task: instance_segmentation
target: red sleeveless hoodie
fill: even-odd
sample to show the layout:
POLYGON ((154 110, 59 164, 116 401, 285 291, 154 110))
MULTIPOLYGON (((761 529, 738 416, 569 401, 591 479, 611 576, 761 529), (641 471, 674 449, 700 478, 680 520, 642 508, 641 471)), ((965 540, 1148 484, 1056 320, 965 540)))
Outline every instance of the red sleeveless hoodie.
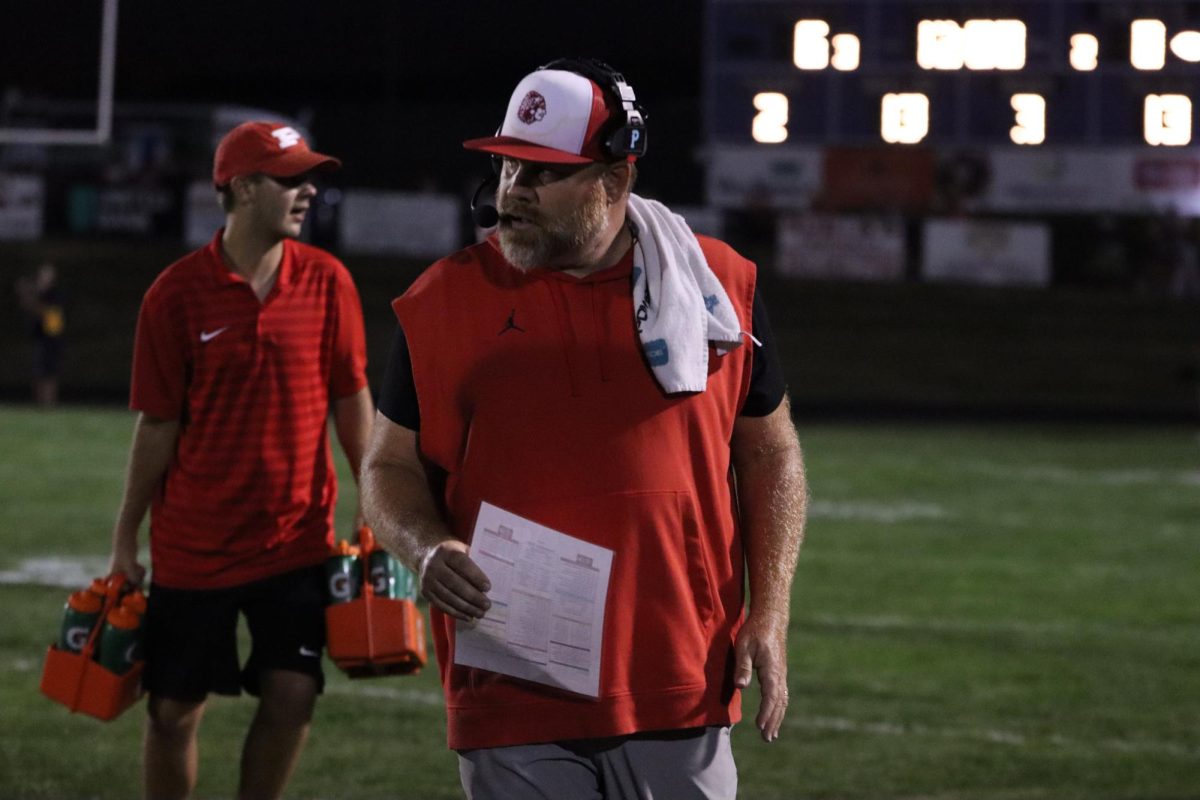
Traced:
MULTIPOLYGON (((743 346, 722 357, 710 348, 708 388, 702 393, 665 396, 653 378, 637 339, 631 293, 632 249, 619 264, 581 279, 544 269, 523 273, 510 266, 490 240, 434 263, 393 306, 408 342, 421 419, 420 452, 446 479, 441 495, 450 529, 468 542, 482 500, 615 552, 604 623, 599 699, 587 698, 487 671, 453 665, 455 620, 433 610, 432 625, 447 704, 449 747, 463 749, 607 736, 737 722, 740 717, 740 696, 733 686, 733 643, 743 610, 743 557, 730 464, 730 436, 750 383, 752 346, 743 346)), ((718 240, 698 236, 706 258, 729 295, 744 330, 750 331, 756 267, 718 240)))

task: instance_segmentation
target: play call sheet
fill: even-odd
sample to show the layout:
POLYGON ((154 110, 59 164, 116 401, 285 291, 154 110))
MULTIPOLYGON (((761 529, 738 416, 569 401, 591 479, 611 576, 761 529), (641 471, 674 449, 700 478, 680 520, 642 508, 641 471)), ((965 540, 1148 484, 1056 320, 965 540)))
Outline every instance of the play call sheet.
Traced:
POLYGON ((592 697, 598 696, 603 622, 613 551, 586 542, 483 502, 477 519, 471 546, 471 556, 489 578, 491 607, 483 619, 474 624, 457 623, 454 662, 538 682, 592 697))

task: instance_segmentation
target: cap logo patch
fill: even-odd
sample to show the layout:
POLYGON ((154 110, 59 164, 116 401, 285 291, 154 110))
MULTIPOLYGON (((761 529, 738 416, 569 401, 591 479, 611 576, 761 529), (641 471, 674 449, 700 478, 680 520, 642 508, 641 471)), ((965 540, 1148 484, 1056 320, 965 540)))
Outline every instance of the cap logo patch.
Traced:
POLYGON ((517 118, 526 125, 531 125, 543 119, 547 112, 547 106, 545 98, 539 92, 530 90, 524 97, 517 111, 517 118))
POLYGON ((290 127, 282 127, 272 131, 271 135, 279 141, 281 149, 286 149, 299 143, 302 137, 296 130, 290 127))

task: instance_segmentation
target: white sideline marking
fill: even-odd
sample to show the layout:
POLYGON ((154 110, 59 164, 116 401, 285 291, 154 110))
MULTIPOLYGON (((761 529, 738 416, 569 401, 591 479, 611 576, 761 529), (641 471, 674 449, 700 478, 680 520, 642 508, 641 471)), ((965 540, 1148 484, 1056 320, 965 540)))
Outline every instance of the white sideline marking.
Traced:
POLYGON ((798 715, 785 721, 785 727, 821 731, 831 731, 882 736, 907 736, 914 735, 956 739, 967 738, 1001 745, 1041 747, 1047 743, 1059 747, 1089 751, 1111 751, 1127 753, 1142 753, 1187 758, 1200 756, 1200 749, 1168 741, 1112 739, 1089 741, 1074 739, 1056 734, 1048 736, 1030 736, 1000 729, 938 728, 917 724, 901 724, 885 722, 865 722, 843 718, 827 717, 806 717, 798 715))
POLYGON ((923 630, 948 633, 991 634, 1001 633, 1063 637, 1083 634, 1109 639, 1118 638, 1141 643, 1171 643, 1190 633, 1175 633, 1171 631, 1084 621, 1064 621, 1030 622, 1018 620, 995 620, 984 622, 954 620, 945 618, 923 619, 893 615, 863 616, 843 616, 824 614, 793 615, 793 621, 800 624, 806 623, 825 626, 874 630, 923 630))
POLYGON ((1118 487, 1154 484, 1174 484, 1189 487, 1200 487, 1200 471, 1192 470, 1122 469, 1110 469, 1084 470, 1054 465, 1013 466, 978 460, 962 462, 964 468, 987 476, 1041 482, 1077 485, 1094 485, 1118 487))
POLYGON ((403 704, 427 707, 441 707, 444 702, 442 692, 420 689, 399 689, 387 686, 369 686, 356 681, 343 685, 339 684, 335 685, 327 684, 325 690, 325 694, 337 694, 398 701, 403 704))
MULTIPOLYGON (((1046 565, 1021 557, 966 555, 953 556, 932 555, 926 552, 915 552, 906 554, 890 554, 888 564, 893 567, 902 565, 909 569, 930 573, 940 571, 960 572, 970 570, 1021 578, 1036 577, 1042 581, 1046 565)), ((1134 565, 1112 560, 1091 562, 1076 560, 1058 565, 1058 574, 1065 578, 1114 578, 1144 580, 1159 580, 1158 568, 1153 565, 1134 565)), ((804 550, 800 556, 803 561, 818 561, 847 564, 878 564, 881 556, 876 552, 848 551, 824 551, 804 550)), ((1170 524, 1148 534, 1169 538, 1181 535, 1192 536, 1193 526, 1174 531, 1170 524)))
MULTIPOLYGON (((983 557, 974 555, 957 557, 932 556, 925 553, 904 558, 892 556, 892 565, 907 564, 929 571, 938 570, 950 570, 957 571, 972 569, 996 572, 1017 577, 1042 573, 1042 568, 1031 561, 1005 557, 983 557)), ((875 552, 843 551, 821 551, 805 550, 800 557, 806 561, 821 561, 846 564, 869 563, 879 564, 880 555, 875 552)), ((1123 567, 1117 567, 1118 571, 1122 574, 1128 571, 1123 567)))
POLYGON ((885 524, 916 520, 945 519, 953 516, 940 505, 925 503, 908 503, 838 502, 816 500, 809 507, 809 516, 819 518, 861 520, 885 524))
POLYGON ((15 570, 0 571, 0 584, 13 585, 36 585, 69 588, 83 588, 90 584, 95 577, 106 575, 108 571, 108 561, 106 557, 89 556, 87 557, 45 557, 30 559, 23 559, 15 570))
MULTIPOLYGON (((824 614, 811 614, 799 617, 799 621, 809 621, 820 625, 864 628, 874 630, 913 629, 960 633, 1009 632, 1027 634, 1061 634, 1079 631, 1086 623, 1051 622, 1037 623, 1009 620, 996 620, 985 623, 957 621, 945 618, 937 619, 919 619, 894 615, 862 616, 843 616, 824 614)), ((1111 626, 1102 626, 1105 632, 1111 632, 1111 626)))
POLYGON ((1194 530, 1190 527, 1186 527, 1182 524, 1178 523, 1164 523, 1153 533, 1158 537, 1170 539, 1181 539, 1191 535, 1194 530))

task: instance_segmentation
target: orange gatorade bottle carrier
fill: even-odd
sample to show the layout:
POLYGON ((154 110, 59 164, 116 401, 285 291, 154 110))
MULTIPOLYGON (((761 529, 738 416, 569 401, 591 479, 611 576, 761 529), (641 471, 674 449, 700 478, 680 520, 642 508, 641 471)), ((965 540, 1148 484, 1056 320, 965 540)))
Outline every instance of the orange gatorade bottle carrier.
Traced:
MULTIPOLYGON (((130 590, 123 575, 115 575, 94 581, 88 588, 72 594, 68 599, 59 640, 48 648, 40 685, 40 692, 74 712, 81 712, 102 720, 113 720, 142 696, 140 679, 143 667, 140 651, 140 630, 141 614, 137 612, 138 599, 126 600, 142 593, 130 590), (104 634, 113 631, 108 648, 104 649, 104 634), (107 652, 106 664, 96 659, 107 652)), ((144 595, 139 604, 144 609, 144 595)))
MULTIPOLYGON (((329 654, 339 668, 353 678, 418 672, 427 663, 424 618, 412 597, 388 597, 375 592, 369 572, 373 554, 382 554, 369 528, 364 527, 357 532, 358 548, 352 548, 341 542, 331 552, 331 561, 344 558, 353 550, 357 550, 353 565, 355 571, 353 592, 331 592, 330 604, 326 606, 327 644, 329 654)), ((333 574, 339 574, 344 567, 335 563, 330 568, 333 574)))

